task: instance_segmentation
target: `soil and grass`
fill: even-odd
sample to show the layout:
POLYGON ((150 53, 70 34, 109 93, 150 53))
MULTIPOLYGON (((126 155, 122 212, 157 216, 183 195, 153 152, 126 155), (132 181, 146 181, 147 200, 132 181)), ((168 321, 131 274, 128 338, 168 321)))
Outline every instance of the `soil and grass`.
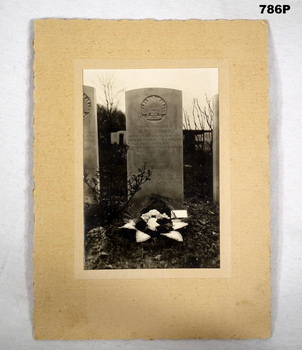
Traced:
POLYGON ((136 243, 134 237, 123 235, 123 231, 118 228, 123 225, 122 221, 113 222, 104 227, 99 226, 89 231, 86 236, 85 251, 86 249, 86 269, 128 269, 151 268, 219 268, 219 232, 218 207, 208 201, 189 199, 186 203, 190 217, 188 221, 189 225, 180 231, 183 237, 183 242, 179 242, 166 237, 155 238, 141 243, 136 243))

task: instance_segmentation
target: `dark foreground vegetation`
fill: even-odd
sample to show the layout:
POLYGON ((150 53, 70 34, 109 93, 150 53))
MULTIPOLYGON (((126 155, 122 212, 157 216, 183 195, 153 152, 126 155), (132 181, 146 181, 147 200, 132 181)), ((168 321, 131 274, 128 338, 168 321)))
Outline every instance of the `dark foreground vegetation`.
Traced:
POLYGON ((118 222, 113 222, 103 227, 100 226, 87 232, 85 242, 86 259, 85 269, 114 269, 165 268, 219 268, 220 264, 220 258, 219 249, 220 245, 219 228, 219 214, 218 207, 207 201, 191 198, 185 202, 188 209, 189 217, 188 221, 189 225, 180 231, 183 237, 183 242, 179 242, 166 237, 155 238, 141 243, 136 243, 135 240, 125 236, 119 227, 123 225, 122 221, 118 222))

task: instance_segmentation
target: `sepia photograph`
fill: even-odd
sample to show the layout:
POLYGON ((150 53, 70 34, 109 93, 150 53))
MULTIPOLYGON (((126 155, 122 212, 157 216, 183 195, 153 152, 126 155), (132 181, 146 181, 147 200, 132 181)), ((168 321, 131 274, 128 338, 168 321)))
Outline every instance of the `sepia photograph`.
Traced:
POLYGON ((218 68, 146 69, 83 69, 83 171, 84 270, 149 269, 220 269, 219 156, 219 115, 218 68))

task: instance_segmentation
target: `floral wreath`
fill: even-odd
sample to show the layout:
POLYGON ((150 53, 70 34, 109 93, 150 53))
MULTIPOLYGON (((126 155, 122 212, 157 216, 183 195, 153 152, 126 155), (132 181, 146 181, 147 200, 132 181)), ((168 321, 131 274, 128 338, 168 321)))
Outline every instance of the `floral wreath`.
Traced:
POLYGON ((173 217, 173 210, 170 217, 167 213, 161 213, 156 209, 152 209, 142 214, 138 217, 133 219, 128 220, 120 229, 135 230, 135 234, 136 242, 143 242, 148 240, 152 238, 157 238, 161 236, 164 236, 177 241, 182 242, 183 240, 182 234, 178 231, 189 225, 177 217, 173 217))

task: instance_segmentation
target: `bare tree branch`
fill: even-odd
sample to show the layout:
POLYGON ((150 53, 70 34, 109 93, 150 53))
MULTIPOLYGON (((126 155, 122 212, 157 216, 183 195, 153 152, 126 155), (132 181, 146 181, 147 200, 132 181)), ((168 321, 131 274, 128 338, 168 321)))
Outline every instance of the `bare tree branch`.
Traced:
MULTIPOLYGON (((206 94, 206 106, 202 109, 199 103, 199 102, 198 98, 194 98, 192 104, 192 117, 191 119, 193 122, 195 130, 213 130, 213 111, 211 105, 211 99, 209 99, 206 94)), ((190 123, 190 119, 187 112, 185 112, 184 115, 184 120, 187 121, 186 124, 187 125, 189 129, 193 129, 190 123)))
POLYGON ((111 75, 108 75, 104 76, 98 75, 98 86, 101 88, 102 92, 101 98, 103 101, 103 103, 107 110, 110 116, 114 110, 116 110, 120 101, 121 96, 124 91, 124 89, 119 89, 118 91, 115 87, 114 77, 111 73, 111 75))

